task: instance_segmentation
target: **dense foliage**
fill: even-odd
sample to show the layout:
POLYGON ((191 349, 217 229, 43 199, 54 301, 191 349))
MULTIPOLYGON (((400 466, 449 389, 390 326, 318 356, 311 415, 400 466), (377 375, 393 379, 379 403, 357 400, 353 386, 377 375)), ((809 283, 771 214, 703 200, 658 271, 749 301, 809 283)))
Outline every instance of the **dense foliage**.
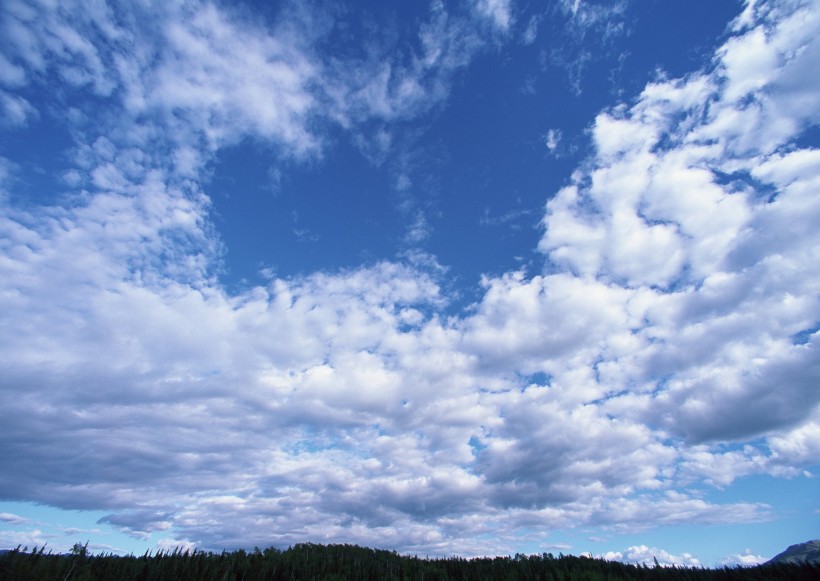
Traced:
POLYGON ((0 579, 4 581, 31 580, 190 580, 194 581, 215 580, 333 580, 352 579, 385 580, 637 580, 645 579, 672 580, 696 579, 719 580, 820 580, 820 565, 766 565, 749 568, 698 569, 635 566, 584 557, 543 555, 466 559, 459 558, 426 559, 349 545, 299 544, 283 551, 276 549, 214 553, 197 551, 148 554, 141 556, 89 555, 85 547, 77 544, 69 555, 47 554, 43 549, 31 551, 17 549, 0 555, 0 579))

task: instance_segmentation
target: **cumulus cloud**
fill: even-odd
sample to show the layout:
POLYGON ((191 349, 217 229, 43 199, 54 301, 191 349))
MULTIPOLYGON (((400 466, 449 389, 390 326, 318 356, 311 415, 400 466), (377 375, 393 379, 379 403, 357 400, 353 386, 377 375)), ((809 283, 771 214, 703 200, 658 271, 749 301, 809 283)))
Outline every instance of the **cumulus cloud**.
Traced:
MULTIPOLYGON (((600 114, 594 125, 597 157, 591 171, 582 172, 547 205, 544 236, 539 244, 551 263, 597 285, 604 281, 632 295, 623 304, 634 304, 643 322, 630 329, 635 340, 645 341, 637 374, 630 377, 637 384, 654 381, 654 395, 646 398, 647 418, 662 418, 670 432, 697 441, 743 438, 769 429, 788 428, 806 420, 818 402, 809 384, 817 382, 815 343, 794 343, 794 334, 814 327, 817 315, 814 263, 810 258, 819 244, 816 235, 802 232, 804 222, 792 213, 798 206, 807 218, 818 210, 807 196, 815 179, 810 164, 815 150, 790 147, 788 139, 798 137, 800 132, 780 133, 783 126, 805 127, 807 110, 797 109, 777 120, 762 107, 751 114, 745 102, 765 84, 760 100, 793 98, 781 79, 813 58, 806 36, 818 23, 799 9, 782 24, 789 29, 802 22, 792 41, 802 49, 770 74, 772 78, 752 84, 736 70, 745 53, 733 50, 759 35, 757 27, 730 41, 719 54, 713 73, 649 85, 635 104, 600 114), (750 115, 742 137, 718 129, 727 115, 750 115), (731 416, 742 400, 746 414, 731 416), (768 169, 781 166, 786 173, 778 177, 768 169), (807 168, 797 173, 785 167, 807 168)), ((759 49, 778 60, 786 51, 776 30, 771 41, 759 49)))
MULTIPOLYGON (((2 495, 6 498, 109 513, 101 521, 145 540, 158 530, 175 534, 161 546, 235 547, 310 540, 375 544, 428 554, 485 554, 513 547, 519 531, 590 525, 630 531, 657 524, 752 522, 770 517, 770 507, 754 503, 713 504, 680 487, 722 486, 743 475, 760 472, 787 476, 818 461, 818 239, 820 160, 815 149, 798 143, 803 127, 817 122, 818 80, 808 74, 820 53, 818 12, 785 2, 779 11, 747 10, 708 71, 649 84, 635 100, 600 113, 590 128, 596 150, 546 206, 540 245, 546 268, 534 277, 520 271, 483 279, 481 297, 467 312, 446 317, 445 272, 432 260, 395 259, 332 272, 313 272, 230 293, 218 281, 222 248, 202 186, 207 162, 217 149, 248 137, 271 142, 297 158, 319 154, 324 144, 315 124, 333 123, 357 136, 373 118, 386 127, 443 103, 455 71, 467 65, 483 42, 473 19, 434 5, 418 31, 416 53, 400 58, 321 62, 296 16, 270 31, 212 4, 169 5, 153 29, 137 36, 128 16, 95 4, 87 11, 71 4, 38 20, 23 3, 10 3, 3 26, 16 40, 16 50, 0 67, 6 86, 38 83, 50 70, 62 78, 67 95, 76 90, 75 194, 69 204, 25 209, 0 198, 0 306, 2 495), (102 98, 118 105, 95 131, 91 114, 102 98)), ((696 558, 641 546, 604 556, 633 562, 696 565, 696 558)), ((511 23, 510 3, 486 2, 476 5, 502 29, 511 23)), ((407 238, 418 241, 429 234, 424 216, 416 213, 407 238)), ((577 1, 568 8, 577 19, 583 6, 577 1)))
POLYGON ((671 554, 665 550, 642 545, 628 547, 625 551, 607 552, 599 557, 609 560, 620 561, 631 564, 649 566, 658 565, 666 567, 701 567, 700 561, 690 554, 686 553, 679 555, 671 554))
POLYGON ((750 549, 746 549, 743 553, 739 553, 726 558, 722 563, 726 566, 756 566, 765 563, 768 559, 759 555, 754 554, 750 549))

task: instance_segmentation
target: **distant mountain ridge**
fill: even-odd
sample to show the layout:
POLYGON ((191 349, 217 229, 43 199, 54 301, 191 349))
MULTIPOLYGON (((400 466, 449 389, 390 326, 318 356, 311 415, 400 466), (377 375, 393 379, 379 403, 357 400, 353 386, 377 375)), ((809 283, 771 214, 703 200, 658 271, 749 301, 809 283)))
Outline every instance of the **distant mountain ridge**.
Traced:
POLYGON ((810 541, 790 546, 786 550, 772 558, 765 564, 801 564, 805 563, 820 564, 820 540, 816 539, 810 541))

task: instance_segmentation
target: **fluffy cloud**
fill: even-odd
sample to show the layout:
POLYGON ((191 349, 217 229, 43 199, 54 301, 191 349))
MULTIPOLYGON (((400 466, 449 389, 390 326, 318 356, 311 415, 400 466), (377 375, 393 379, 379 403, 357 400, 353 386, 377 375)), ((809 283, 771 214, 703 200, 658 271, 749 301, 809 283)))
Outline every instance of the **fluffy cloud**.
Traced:
MULTIPOLYGON (((345 271, 308 273, 231 294, 218 283, 221 248, 201 186, 209 158, 219 148, 248 137, 271 142, 296 159, 322 151, 321 124, 334 123, 356 136, 374 119, 386 125, 429 110, 445 100, 452 76, 483 46, 474 16, 453 16, 437 3, 419 29, 415 53, 385 62, 379 49, 363 58, 322 62, 310 48, 331 24, 295 9, 272 32, 212 4, 173 4, 140 36, 126 15, 96 3, 88 10, 69 5, 38 20, 23 3, 10 3, 3 25, 18 48, 0 66, 5 86, 35 86, 51 73, 63 78, 65 94, 79 94, 71 119, 78 142, 73 161, 79 182, 69 204, 24 209, 0 197, 0 398, 3 497, 70 508, 105 509, 104 521, 140 538, 171 530, 181 544, 217 548, 315 540, 379 544, 427 554, 479 554, 513 547, 518 531, 588 525, 634 530, 650 524, 749 522, 768 517, 769 507, 753 503, 711 504, 681 486, 725 485, 741 475, 763 472, 787 476, 818 462, 818 247, 820 156, 797 141, 820 109, 812 68, 818 54, 818 11, 787 3, 775 12, 749 6, 709 71, 650 84, 635 101, 601 113, 590 128, 596 151, 546 206, 540 248, 547 266, 535 277, 522 272, 484 278, 482 298, 464 314, 445 316, 445 273, 410 260, 374 263, 345 271), (103 98, 117 103, 111 118, 90 115, 103 98)), ((643 562, 652 555, 665 564, 698 564, 691 556, 636 546, 608 557, 643 562)), ((477 4, 502 30, 510 25, 509 3, 477 4)))
POLYGON ((726 566, 753 566, 765 563, 768 559, 759 555, 755 555, 750 549, 746 549, 743 553, 736 554, 726 558, 722 563, 726 566))
MULTIPOLYGON (((816 50, 808 39, 817 26, 816 17, 797 9, 751 54, 739 48, 759 41, 761 28, 753 28, 731 39, 719 54, 713 73, 649 85, 633 106, 616 108, 597 117, 593 134, 598 153, 590 169, 576 174, 572 183, 548 203, 540 248, 555 266, 572 272, 594 290, 604 281, 627 293, 623 305, 634 305, 639 324, 620 328, 643 345, 638 360, 607 362, 620 380, 653 389, 652 397, 646 395, 644 421, 660 421, 670 433, 693 441, 730 440, 801 424, 816 406, 817 354, 812 335, 818 316, 815 255, 820 239, 805 229, 819 210, 813 195, 815 150, 794 147, 789 140, 800 136, 796 128, 805 126, 809 109, 781 106, 792 99, 806 99, 805 87, 795 88, 783 80, 815 58, 816 50), (723 130, 726 117, 747 115, 743 136, 723 130), (767 106, 749 107, 750 100, 781 100, 776 119, 767 106), (781 63, 763 76, 754 58, 781 63), (787 47, 783 30, 795 31, 787 47), (744 415, 731 414, 743 402, 744 415), (806 332, 804 342, 793 339, 806 332)), ((638 409, 634 391, 624 396, 638 409)), ((619 409, 617 397, 605 407, 619 409)))
POLYGON ((632 546, 622 552, 608 552, 600 556, 601 558, 646 566, 652 566, 656 564, 667 567, 701 567, 700 561, 690 554, 686 553, 679 555, 671 554, 665 550, 643 545, 638 546, 632 546))

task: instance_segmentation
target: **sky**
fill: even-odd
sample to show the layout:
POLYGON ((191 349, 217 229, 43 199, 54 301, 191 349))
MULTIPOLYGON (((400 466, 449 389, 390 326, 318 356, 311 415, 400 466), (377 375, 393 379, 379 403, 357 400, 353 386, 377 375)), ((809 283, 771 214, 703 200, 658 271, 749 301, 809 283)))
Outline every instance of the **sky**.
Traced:
POLYGON ((620 561, 713 566, 756 563, 820 534, 820 71, 820 4, 817 0, 289 1, 280 2, 3 0, 0 17, 0 547, 41 546, 60 552, 86 540, 93 552, 141 553, 178 547, 217 551, 300 543, 350 543, 421 555, 587 554, 620 561))

